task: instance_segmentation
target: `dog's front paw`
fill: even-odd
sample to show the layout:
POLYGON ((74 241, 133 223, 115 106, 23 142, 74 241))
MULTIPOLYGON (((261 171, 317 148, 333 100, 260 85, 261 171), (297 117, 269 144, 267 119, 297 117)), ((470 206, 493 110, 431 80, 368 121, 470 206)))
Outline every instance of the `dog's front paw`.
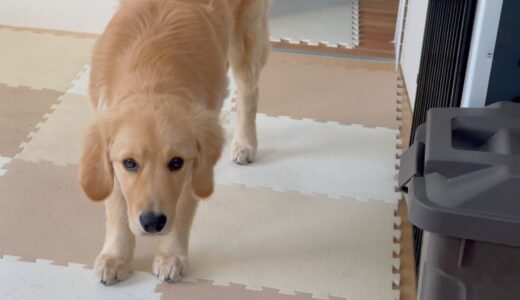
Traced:
POLYGON ((100 254, 96 259, 94 266, 95 273, 102 283, 106 285, 112 284, 116 282, 124 280, 129 277, 131 272, 130 263, 126 258, 126 260, 117 256, 110 255, 104 254, 100 254))
POLYGON ((165 255, 159 254, 154 258, 153 267, 153 271, 156 276, 160 279, 166 282, 176 282, 181 280, 187 267, 187 259, 185 256, 175 255, 165 255))
POLYGON ((236 163, 240 165, 246 165, 254 161, 256 153, 256 147, 251 145, 247 145, 243 143, 237 141, 233 141, 231 147, 232 160, 236 163))

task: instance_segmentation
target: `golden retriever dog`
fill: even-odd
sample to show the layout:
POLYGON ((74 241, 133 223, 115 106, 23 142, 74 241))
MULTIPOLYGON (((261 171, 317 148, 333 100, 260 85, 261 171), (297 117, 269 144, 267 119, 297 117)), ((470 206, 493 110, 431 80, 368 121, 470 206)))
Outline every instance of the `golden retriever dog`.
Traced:
POLYGON ((221 154, 224 138, 218 115, 228 92, 227 72, 230 65, 237 85, 237 124, 231 146, 232 158, 237 164, 247 164, 254 159, 257 146, 255 119, 258 96, 258 78, 267 58, 269 47, 267 16, 270 2, 266 0, 125 0, 121 5, 94 48, 89 91, 96 117, 86 133, 79 174, 81 186, 88 197, 95 201, 106 201, 106 233, 104 245, 93 268, 103 284, 110 284, 129 277, 136 235, 158 235, 159 241, 152 268, 155 275, 166 282, 181 280, 187 265, 189 232, 199 199, 209 197, 214 189, 213 169, 221 154))

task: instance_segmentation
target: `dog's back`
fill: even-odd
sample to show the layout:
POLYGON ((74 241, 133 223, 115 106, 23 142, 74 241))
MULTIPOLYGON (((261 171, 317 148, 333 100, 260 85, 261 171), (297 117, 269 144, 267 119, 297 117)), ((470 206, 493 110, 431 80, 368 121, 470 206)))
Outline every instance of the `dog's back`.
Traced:
POLYGON ((125 0, 99 40, 93 53, 90 93, 94 108, 99 109, 99 101, 105 101, 102 105, 109 107, 114 105, 128 94, 137 93, 171 93, 198 99, 206 104, 209 108, 218 109, 221 105, 218 99, 224 99, 227 92, 227 54, 233 22, 233 13, 240 1, 204 0, 195 1, 173 0, 125 0))

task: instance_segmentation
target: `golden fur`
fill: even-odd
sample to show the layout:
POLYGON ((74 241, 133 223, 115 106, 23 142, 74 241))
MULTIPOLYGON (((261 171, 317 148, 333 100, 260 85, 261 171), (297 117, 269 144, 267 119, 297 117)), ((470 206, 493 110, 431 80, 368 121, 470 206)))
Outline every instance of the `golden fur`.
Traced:
POLYGON ((104 246, 95 263, 95 270, 103 283, 111 283, 127 278, 135 244, 134 235, 146 234, 139 217, 146 212, 165 214, 167 220, 164 229, 159 230, 161 235, 153 269, 156 275, 166 281, 179 281, 186 266, 189 231, 198 199, 210 196, 213 191, 213 169, 221 154, 224 139, 219 120, 219 113, 227 93, 227 69, 230 64, 238 87, 238 124, 232 143, 232 159, 239 164, 246 164, 254 159, 257 147, 255 118, 258 95, 258 79, 268 53, 267 13, 270 2, 263 0, 128 0, 123 2, 97 43, 93 53, 90 89, 91 102, 97 116, 87 131, 80 164, 80 182, 87 196, 96 201, 105 200, 107 216, 107 230, 104 246), (183 158, 184 164, 180 170, 173 172, 168 169, 168 163, 174 157, 183 158), (129 172, 122 163, 131 157, 138 165, 136 172, 129 172))

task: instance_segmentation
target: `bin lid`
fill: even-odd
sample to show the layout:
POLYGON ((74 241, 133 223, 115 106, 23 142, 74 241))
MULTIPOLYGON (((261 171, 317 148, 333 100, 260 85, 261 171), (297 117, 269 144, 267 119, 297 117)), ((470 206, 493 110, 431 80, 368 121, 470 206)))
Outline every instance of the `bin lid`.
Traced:
POLYGON ((408 203, 410 221, 416 226, 424 230, 449 236, 496 243, 520 247, 520 103, 500 102, 485 108, 453 108, 431 109, 428 113, 427 122, 417 129, 413 146, 401 157, 401 168, 399 176, 399 185, 403 188, 407 186, 409 191, 408 203))

